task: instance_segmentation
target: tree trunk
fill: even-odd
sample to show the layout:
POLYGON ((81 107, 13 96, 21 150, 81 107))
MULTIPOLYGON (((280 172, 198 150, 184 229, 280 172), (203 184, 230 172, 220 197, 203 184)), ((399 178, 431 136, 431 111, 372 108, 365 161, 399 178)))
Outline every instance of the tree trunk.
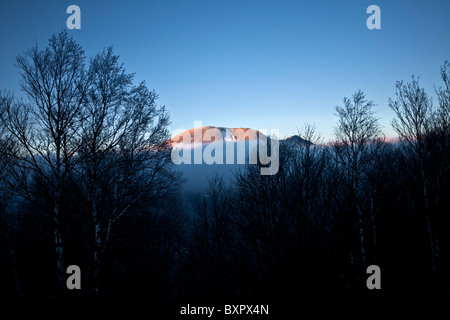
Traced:
POLYGON ((64 290, 66 288, 65 279, 66 276, 65 271, 64 255, 63 252, 62 239, 60 229, 60 220, 59 222, 60 214, 60 209, 59 200, 56 200, 54 206, 54 212, 53 217, 55 226, 54 227, 54 236, 57 264, 56 262, 57 272, 57 276, 60 289, 64 290))
POLYGON ((100 257, 102 249, 101 228, 100 220, 98 215, 97 200, 98 199, 96 190, 94 192, 95 194, 92 200, 92 214, 94 225, 94 255, 93 278, 94 282, 93 287, 93 294, 95 299, 98 297, 100 285, 99 277, 101 264, 101 259, 100 257))
POLYGON ((356 200, 357 204, 358 218, 358 225, 360 240, 360 246, 362 262, 363 266, 366 266, 366 255, 365 246, 364 242, 365 242, 364 238, 363 221, 363 215, 357 198, 356 200))
MULTIPOLYGON (((358 178, 354 178, 353 186, 354 200, 355 200, 358 217, 358 223, 357 225, 359 233, 360 243, 360 247, 362 263, 363 267, 367 266, 366 265, 366 255, 365 246, 364 241, 365 243, 363 220, 363 213, 361 209, 359 195, 359 183, 358 178)), ((356 176, 360 175, 358 174, 359 170, 355 168, 354 171, 356 176)))
POLYGON ((372 197, 370 197, 370 209, 371 219, 373 234, 373 259, 374 259, 373 263, 376 263, 377 257, 376 253, 377 251, 377 239, 376 228, 375 215, 373 212, 373 204, 374 202, 372 197))
POLYGON ((431 262, 433 282, 436 283, 437 279, 437 267, 436 250, 434 237, 431 219, 431 215, 428 196, 427 182, 422 164, 421 165, 421 172, 423 187, 423 191, 425 206, 425 212, 427 227, 427 232, 429 240, 431 253, 431 262))
POLYGON ((15 251, 11 243, 9 234, 8 229, 7 223, 0 216, 0 224, 4 232, 5 239, 7 248, 8 248, 9 254, 10 255, 12 272, 15 288, 15 298, 19 300, 23 298, 24 295, 22 285, 17 269, 17 260, 15 251))

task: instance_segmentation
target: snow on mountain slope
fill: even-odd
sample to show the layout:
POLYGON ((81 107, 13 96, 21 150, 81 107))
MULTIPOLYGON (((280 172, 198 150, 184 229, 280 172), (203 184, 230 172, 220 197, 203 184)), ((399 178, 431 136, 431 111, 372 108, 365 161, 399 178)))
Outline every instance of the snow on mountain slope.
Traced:
MULTIPOLYGON (((177 165, 176 167, 183 175, 186 180, 183 186, 184 193, 195 193, 206 194, 208 187, 208 179, 215 174, 223 175, 225 183, 231 182, 235 172, 244 168, 245 164, 258 153, 258 147, 262 140, 267 141, 268 139, 266 135, 257 130, 246 128, 230 128, 207 126, 191 129, 174 135, 168 142, 174 149, 180 150, 178 154, 188 160, 177 165), (214 163, 208 163, 203 156, 206 154, 215 158, 214 163)), ((297 136, 293 136, 284 140, 280 140, 280 144, 287 142, 301 145, 311 143, 297 136)))
POLYGON ((180 143, 209 143, 215 141, 209 137, 216 132, 220 132, 223 140, 228 142, 232 142, 244 140, 256 140, 260 137, 266 139, 267 137, 262 133, 260 131, 248 128, 230 128, 207 126, 203 126, 205 127, 191 129, 176 135, 169 140, 172 145, 176 145, 180 143))

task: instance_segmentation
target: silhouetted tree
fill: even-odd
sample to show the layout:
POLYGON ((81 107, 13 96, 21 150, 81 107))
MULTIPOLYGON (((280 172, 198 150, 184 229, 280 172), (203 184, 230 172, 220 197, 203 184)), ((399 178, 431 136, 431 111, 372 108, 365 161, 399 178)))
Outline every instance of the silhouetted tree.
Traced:
POLYGON ((149 90, 143 82, 136 86, 132 85, 133 75, 125 73, 124 67, 118 63, 118 56, 114 55, 111 46, 91 60, 89 74, 91 81, 82 111, 83 115, 79 153, 80 160, 79 173, 82 189, 88 201, 94 227, 94 264, 92 276, 95 280, 94 295, 98 294, 98 277, 101 261, 100 257, 110 237, 111 229, 136 201, 153 200, 164 197, 169 189, 179 183, 169 168, 170 158, 161 143, 168 139, 168 130, 169 118, 164 108, 156 105, 157 94, 149 90))
POLYGON ((0 118, 12 137, 19 151, 11 155, 16 158, 16 168, 13 170, 17 193, 31 200, 30 181, 30 175, 36 175, 46 182, 51 194, 52 211, 48 213, 52 216, 54 227, 54 242, 56 253, 56 268, 60 286, 65 288, 65 274, 64 253, 60 222, 61 214, 61 203, 63 199, 66 179, 74 164, 79 145, 79 133, 81 121, 81 109, 86 96, 89 80, 84 68, 84 50, 65 31, 52 36, 47 47, 41 50, 36 46, 17 58, 17 65, 20 71, 22 90, 28 99, 28 103, 13 101, 8 102, 0 118))
MULTIPOLYGON (((356 268, 356 276, 365 271, 367 262, 366 225, 370 224, 374 225, 374 219, 372 207, 373 200, 370 185, 370 181, 367 170, 375 159, 378 147, 383 140, 381 133, 380 126, 373 110, 375 105, 373 101, 367 100, 363 92, 360 90, 353 94, 351 98, 343 98, 343 106, 337 106, 336 109, 339 123, 335 130, 336 140, 333 144, 333 155, 340 168, 341 174, 341 180, 348 190, 350 198, 350 208, 348 208, 349 214, 353 216, 356 212, 356 219, 350 223, 357 226, 359 237, 359 245, 361 261, 361 266, 356 268)), ((356 260, 351 251, 350 256, 351 261, 356 260)))
MULTIPOLYGON (((7 278, 12 278, 12 284, 14 287, 11 291, 7 291, 13 293, 13 298, 20 299, 23 297, 23 291, 20 277, 17 268, 17 258, 15 250, 12 243, 7 219, 7 207, 11 202, 12 194, 8 187, 10 182, 9 172, 9 168, 13 162, 11 155, 15 153, 15 148, 12 137, 1 121, 0 122, 0 232, 1 236, 0 241, 4 245, 0 246, 4 254, 4 259, 2 265, 5 270, 0 271, 0 274, 8 274, 13 276, 11 277, 2 277, 2 282, 7 283, 7 278)), ((5 108, 14 101, 13 95, 7 92, 2 92, 0 95, 0 113, 3 113, 5 108)))
POLYGON ((436 281, 437 273, 437 266, 439 254, 439 246, 436 236, 431 201, 431 196, 433 180, 427 168, 427 164, 430 148, 432 147, 428 140, 433 129, 434 124, 433 119, 434 111, 431 100, 428 96, 424 89, 419 86, 418 80, 413 77, 411 82, 405 84, 401 81, 396 82, 396 100, 389 99, 389 106, 395 112, 396 118, 391 122, 394 128, 400 136, 403 148, 411 174, 415 176, 422 193, 421 195, 424 205, 424 212, 431 255, 431 264, 433 277, 436 281))

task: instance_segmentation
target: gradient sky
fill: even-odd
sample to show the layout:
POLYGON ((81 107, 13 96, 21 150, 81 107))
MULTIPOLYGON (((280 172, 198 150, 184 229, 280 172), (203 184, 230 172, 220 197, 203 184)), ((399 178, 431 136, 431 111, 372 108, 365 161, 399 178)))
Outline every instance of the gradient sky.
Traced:
POLYGON ((279 128, 282 137, 292 135, 305 123, 314 123, 326 141, 333 139, 333 129, 337 122, 333 109, 347 96, 360 89, 377 104, 376 109, 385 133, 389 136, 394 135, 390 123, 394 115, 388 106, 388 97, 394 97, 395 80, 409 80, 412 74, 420 75, 420 83, 434 96, 433 84, 440 85, 439 69, 445 60, 450 60, 450 0, 346 0, 282 1, 211 0, 83 1, 79 0, 21 1, 3 1, 0 5, 0 89, 9 89, 19 94, 18 71, 14 66, 15 58, 37 42, 42 48, 46 45, 50 36, 66 28, 67 7, 73 3, 81 8, 81 30, 68 30, 83 47, 89 57, 111 44, 129 72, 136 72, 135 81, 145 80, 159 95, 159 103, 165 105, 171 114, 172 121, 171 130, 179 128, 191 129, 196 119, 206 125, 263 129, 279 128), (366 28, 367 7, 374 4, 381 8, 381 30, 370 30, 366 28))

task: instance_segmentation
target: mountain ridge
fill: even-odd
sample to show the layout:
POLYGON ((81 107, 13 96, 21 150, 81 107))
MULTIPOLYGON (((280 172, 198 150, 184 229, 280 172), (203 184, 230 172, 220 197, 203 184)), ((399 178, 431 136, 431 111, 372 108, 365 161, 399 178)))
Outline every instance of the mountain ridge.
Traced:
MULTIPOLYGON (((258 130, 246 127, 234 128, 223 127, 213 126, 204 126, 187 130, 175 135, 166 141, 171 144, 187 143, 185 138, 189 138, 191 143, 210 143, 216 141, 213 139, 208 139, 211 137, 205 136, 205 132, 211 130, 218 130, 222 133, 223 141, 230 142, 256 140, 262 135, 263 139, 269 138, 264 134, 258 130), (202 129, 201 142, 195 135, 196 130, 202 129)), ((295 144, 302 145, 309 145, 313 144, 312 142, 304 139, 297 135, 293 135, 283 139, 279 139, 280 141, 284 141, 295 144)), ((210 135, 215 133, 209 132, 210 135)))

